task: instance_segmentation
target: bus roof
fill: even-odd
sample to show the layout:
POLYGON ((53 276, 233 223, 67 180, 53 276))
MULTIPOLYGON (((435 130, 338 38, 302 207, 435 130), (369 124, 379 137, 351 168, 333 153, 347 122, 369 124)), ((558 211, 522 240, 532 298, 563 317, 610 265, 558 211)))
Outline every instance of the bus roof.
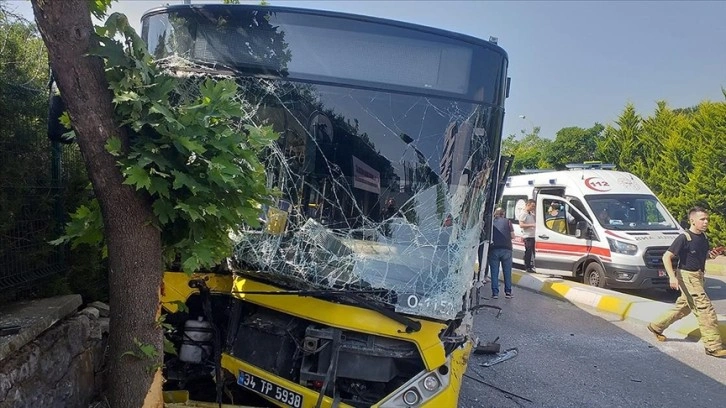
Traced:
POLYGON ((291 7, 275 6, 223 4, 177 4, 172 5, 156 7, 147 11, 142 15, 141 20, 155 14, 160 14, 171 11, 187 9, 196 9, 200 10, 221 9, 232 7, 241 10, 256 10, 268 12, 285 12, 299 14, 306 14, 331 17, 348 19, 372 23, 389 25, 411 30, 415 30, 445 37, 451 38, 474 45, 485 47, 500 54, 508 61, 508 55, 506 51, 495 43, 468 35, 428 26, 410 23, 384 18, 341 12, 322 10, 291 7))

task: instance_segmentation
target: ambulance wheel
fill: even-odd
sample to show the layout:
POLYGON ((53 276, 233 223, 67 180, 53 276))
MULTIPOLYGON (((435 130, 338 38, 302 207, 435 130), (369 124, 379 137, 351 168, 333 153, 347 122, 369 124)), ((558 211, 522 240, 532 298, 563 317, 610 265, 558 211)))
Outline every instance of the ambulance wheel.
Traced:
POLYGON ((596 262, 592 262, 587 265, 583 279, 583 281, 586 285, 604 288, 606 283, 604 270, 601 265, 596 262))

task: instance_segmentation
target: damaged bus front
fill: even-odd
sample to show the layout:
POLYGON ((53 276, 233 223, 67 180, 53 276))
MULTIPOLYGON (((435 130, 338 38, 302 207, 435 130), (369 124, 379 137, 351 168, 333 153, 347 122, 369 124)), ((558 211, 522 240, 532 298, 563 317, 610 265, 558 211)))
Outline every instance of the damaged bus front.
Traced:
POLYGON ((503 108, 507 85, 507 54, 493 43, 453 33, 386 20, 327 12, 264 6, 186 5, 154 9, 143 15, 143 36, 152 53, 182 75, 233 75, 241 88, 250 123, 272 126, 281 137, 265 156, 268 186, 278 192, 272 205, 261 211, 262 228, 242 228, 235 235, 236 247, 226 272, 205 274, 165 273, 164 304, 167 322, 173 328, 167 335, 177 351, 165 358, 166 389, 186 389, 194 400, 209 398, 239 403, 252 393, 266 405, 301 407, 456 407, 463 373, 472 344, 470 307, 480 233, 490 230, 491 211, 496 200, 503 108))

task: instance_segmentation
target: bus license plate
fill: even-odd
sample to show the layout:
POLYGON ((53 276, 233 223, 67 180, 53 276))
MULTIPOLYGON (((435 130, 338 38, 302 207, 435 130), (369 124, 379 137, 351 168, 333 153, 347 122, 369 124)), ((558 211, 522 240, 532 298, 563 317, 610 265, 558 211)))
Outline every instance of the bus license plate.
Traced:
POLYGON ((298 393, 283 387, 276 384, 240 370, 237 382, 239 385, 264 395, 295 408, 300 408, 302 405, 302 395, 298 393))

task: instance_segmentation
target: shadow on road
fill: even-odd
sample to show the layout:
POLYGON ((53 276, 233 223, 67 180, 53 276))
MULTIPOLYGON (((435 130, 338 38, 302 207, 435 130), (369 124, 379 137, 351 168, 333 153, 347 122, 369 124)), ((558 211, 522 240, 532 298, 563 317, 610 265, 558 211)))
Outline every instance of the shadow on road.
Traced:
MULTIPOLYGON (((502 307, 502 314, 482 312, 475 317, 474 331, 483 342, 498 337, 503 349, 518 347, 518 357, 490 367, 481 366, 490 357, 473 355, 470 360, 459 403, 460 408, 546 408, 698 406, 720 399, 723 395, 726 374, 715 366, 718 362, 703 354, 702 346, 693 339, 670 338, 667 343, 657 343, 643 326, 615 323, 606 318, 594 315, 565 300, 552 298, 533 291, 516 288, 514 299, 485 299, 485 303, 502 307), (692 387, 700 391, 696 394, 686 394, 681 390, 692 387)), ((653 289, 647 294, 661 300, 675 295, 653 289)))

